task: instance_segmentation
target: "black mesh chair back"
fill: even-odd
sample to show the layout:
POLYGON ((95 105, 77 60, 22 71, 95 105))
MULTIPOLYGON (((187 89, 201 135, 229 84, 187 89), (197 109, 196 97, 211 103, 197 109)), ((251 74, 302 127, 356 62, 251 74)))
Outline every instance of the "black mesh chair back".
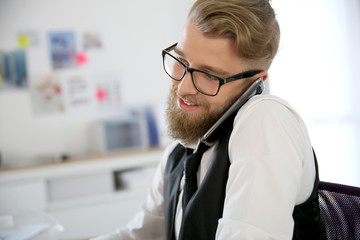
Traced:
POLYGON ((344 185, 326 182, 319 182, 319 203, 322 220, 326 229, 327 239, 348 240, 360 240, 360 188, 344 185))

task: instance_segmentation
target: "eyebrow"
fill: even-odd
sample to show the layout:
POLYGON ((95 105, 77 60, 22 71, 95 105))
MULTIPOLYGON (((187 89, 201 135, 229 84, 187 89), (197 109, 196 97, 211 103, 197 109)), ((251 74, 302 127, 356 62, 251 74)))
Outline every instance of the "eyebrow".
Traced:
MULTIPOLYGON (((196 68, 196 69, 207 72, 208 70, 211 74, 219 76, 228 76, 232 75, 228 72, 221 69, 217 68, 207 65, 201 65, 196 68)), ((179 49, 176 46, 174 49, 174 52, 182 57, 186 57, 184 53, 179 49)))

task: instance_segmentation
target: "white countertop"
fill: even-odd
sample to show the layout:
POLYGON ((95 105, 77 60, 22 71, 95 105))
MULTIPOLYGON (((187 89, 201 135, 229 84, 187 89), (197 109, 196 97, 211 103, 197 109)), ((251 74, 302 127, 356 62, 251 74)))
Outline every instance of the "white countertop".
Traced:
POLYGON ((149 150, 140 150, 136 152, 126 152, 120 153, 81 159, 69 160, 58 163, 51 163, 33 166, 2 169, 0 171, 0 183, 8 183, 16 181, 23 181, 41 179, 54 179, 75 176, 97 173, 113 171, 124 169, 153 166, 157 165, 161 158, 163 149, 153 149, 149 150))

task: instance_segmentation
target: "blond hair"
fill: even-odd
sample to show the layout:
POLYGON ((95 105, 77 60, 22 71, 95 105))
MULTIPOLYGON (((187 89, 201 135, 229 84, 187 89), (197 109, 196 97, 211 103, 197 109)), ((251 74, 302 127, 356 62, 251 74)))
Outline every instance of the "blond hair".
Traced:
POLYGON ((277 52, 280 38, 280 31, 278 23, 276 19, 274 11, 268 0, 197 0, 189 12, 188 19, 192 21, 199 31, 210 37, 222 37, 234 39, 236 43, 236 51, 239 56, 258 62, 266 69, 268 69, 277 52))

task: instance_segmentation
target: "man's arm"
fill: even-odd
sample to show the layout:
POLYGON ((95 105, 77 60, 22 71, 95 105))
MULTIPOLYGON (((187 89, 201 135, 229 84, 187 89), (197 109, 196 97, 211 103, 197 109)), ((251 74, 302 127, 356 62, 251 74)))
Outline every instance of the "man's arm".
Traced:
POLYGON ((121 228, 117 229, 113 232, 90 239, 93 240, 156 240, 165 239, 164 207, 163 205, 164 201, 163 196, 163 189, 164 169, 169 155, 176 145, 178 143, 173 143, 167 147, 164 153, 160 163, 156 171, 151 187, 149 188, 147 196, 145 201, 141 208, 141 211, 125 226, 121 228))

